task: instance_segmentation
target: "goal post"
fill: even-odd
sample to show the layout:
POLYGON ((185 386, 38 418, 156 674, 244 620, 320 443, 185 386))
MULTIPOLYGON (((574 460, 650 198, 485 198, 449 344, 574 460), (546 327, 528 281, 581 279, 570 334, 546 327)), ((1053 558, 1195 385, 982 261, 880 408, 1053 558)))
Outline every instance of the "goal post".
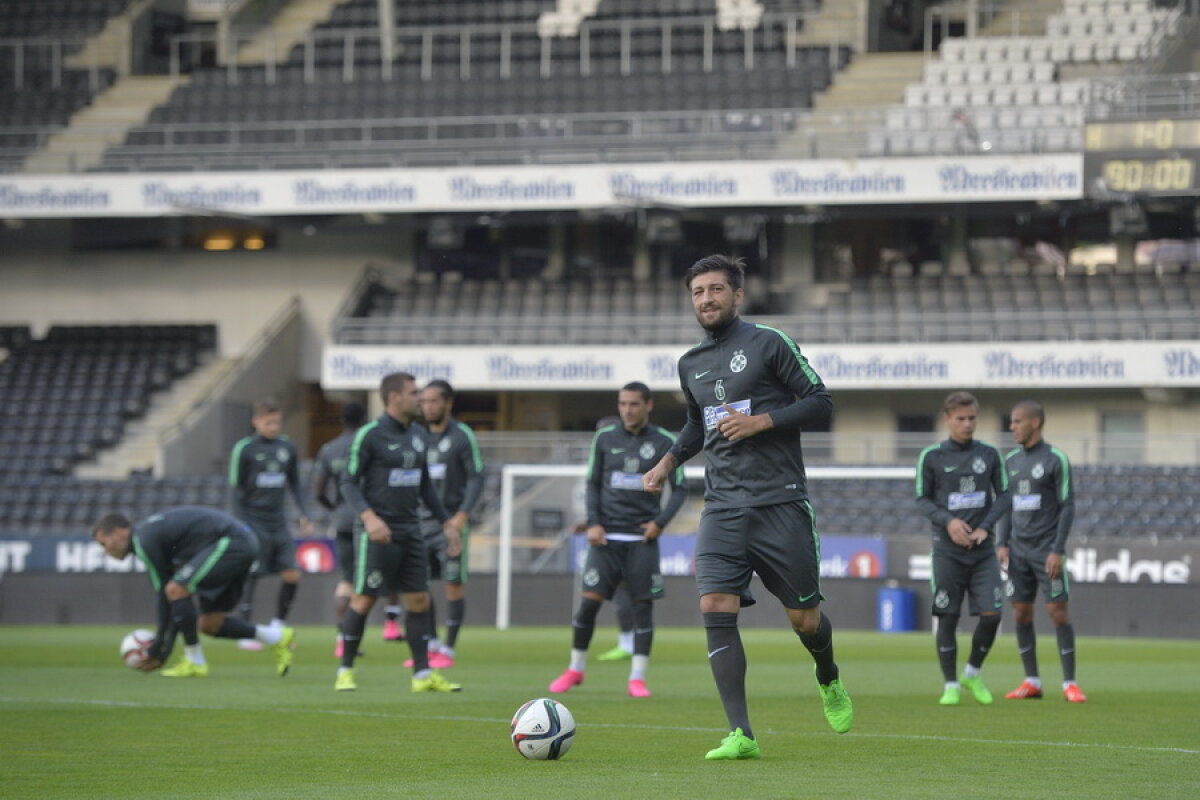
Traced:
MULTIPOLYGON (((503 630, 510 628, 514 567, 514 549, 519 546, 523 549, 533 547, 548 550, 560 549, 567 539, 573 495, 579 494, 587 468, 581 465, 508 464, 502 467, 501 478, 496 563, 497 576, 496 629, 503 630), (541 480, 542 485, 554 485, 557 499, 551 499, 563 513, 554 515, 554 522, 558 522, 556 535, 537 538, 516 536, 517 498, 518 479, 541 480)), ((915 469, 909 466, 877 467, 819 466, 806 469, 809 480, 870 479, 883 480, 914 479, 915 469)), ((703 465, 684 466, 685 476, 689 481, 702 479, 706 470, 703 465)), ((693 497, 688 502, 695 508, 703 507, 701 498, 693 497)))

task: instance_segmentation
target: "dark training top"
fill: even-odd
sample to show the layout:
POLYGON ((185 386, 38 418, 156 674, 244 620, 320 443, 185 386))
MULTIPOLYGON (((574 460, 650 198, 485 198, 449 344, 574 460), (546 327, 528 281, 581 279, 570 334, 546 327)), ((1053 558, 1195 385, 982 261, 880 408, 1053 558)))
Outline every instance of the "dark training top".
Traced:
POLYGON ((961 550, 960 546, 954 543, 944 528, 954 518, 961 519, 972 528, 982 528, 989 531, 989 541, 994 537, 997 522, 1008 512, 1008 477, 999 451, 993 446, 977 440, 962 445, 951 438, 923 450, 918 459, 915 480, 916 505, 918 510, 932 522, 934 549, 961 550))
POLYGON ((792 339, 780 330, 735 318, 725 330, 708 333, 706 338, 679 359, 680 382, 686 398, 688 418, 672 450, 680 465, 704 449, 708 458, 705 499, 707 507, 717 509, 763 506, 808 499, 801 444, 801 430, 826 427, 832 412, 832 397, 792 339), (715 424, 727 414, 722 403, 749 415, 769 413, 775 427, 733 443, 718 432, 715 424))
POLYGON ((158 628, 151 653, 154 657, 163 658, 169 653, 164 650, 167 632, 171 625, 170 608, 163 591, 166 583, 176 576, 177 570, 205 550, 216 545, 212 558, 219 558, 232 542, 240 540, 242 552, 258 552, 259 545, 254 533, 243 523, 223 512, 205 507, 181 506, 153 514, 135 527, 131 535, 131 546, 136 556, 146 567, 148 576, 155 591, 159 594, 158 613, 158 628))
MULTIPOLYGON (((452 514, 462 511, 469 514, 477 504, 482 494, 485 482, 484 463, 474 432, 469 426, 451 417, 445 431, 439 433, 425 429, 427 463, 430 476, 447 510, 452 514)), ((429 510, 422 505, 420 518, 427 519, 431 517, 429 510)))
POLYGON ((356 517, 356 528, 361 529, 360 515, 370 508, 391 528, 395 540, 400 534, 419 531, 419 505, 424 502, 438 522, 445 522, 450 517, 431 480, 427 466, 427 449, 424 429, 415 424, 405 426, 385 412, 376 420, 359 429, 352 444, 346 470, 341 474, 341 488, 343 496, 356 517))
POLYGON ((589 526, 600 525, 608 532, 641 533, 643 523, 653 521, 664 529, 681 507, 687 497, 687 486, 681 466, 672 472, 670 496, 664 504, 660 495, 643 490, 642 476, 668 452, 676 438, 659 426, 647 425, 635 435, 619 424, 600 427, 593 439, 587 474, 587 522, 589 526))
POLYGON ((308 517, 307 505, 300 487, 296 447, 285 438, 267 439, 258 434, 241 439, 233 448, 230 460, 228 482, 231 488, 231 509, 233 514, 250 525, 258 532, 274 532, 286 530, 286 490, 290 491, 302 516, 308 517))
POLYGON ((1005 459, 1012 492, 1011 516, 998 529, 998 546, 1009 546, 1024 552, 1063 554, 1073 521, 1075 509, 1075 486, 1068 458, 1064 453, 1043 440, 1028 449, 1018 448, 1006 454, 1005 459))
POLYGON ((336 532, 340 534, 351 533, 354 528, 354 512, 348 505, 341 493, 340 482, 341 475, 345 469, 351 447, 356 431, 346 431, 322 446, 318 453, 315 465, 316 474, 330 481, 333 491, 333 506, 332 519, 336 532))

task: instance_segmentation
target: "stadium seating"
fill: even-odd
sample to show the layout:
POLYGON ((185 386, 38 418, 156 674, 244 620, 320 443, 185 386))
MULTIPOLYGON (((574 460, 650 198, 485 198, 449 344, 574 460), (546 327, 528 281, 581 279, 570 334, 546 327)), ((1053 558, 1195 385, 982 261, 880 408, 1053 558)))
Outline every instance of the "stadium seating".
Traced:
MULTIPOLYGON (((608 8, 620 18, 588 22, 577 37, 540 37, 534 20, 551 4, 540 2, 434 4, 398 3, 397 58, 384 69, 373 3, 356 0, 339 6, 330 21, 316 28, 308 42, 295 46, 284 66, 242 68, 232 80, 224 69, 199 70, 149 117, 150 124, 132 129, 123 144, 109 149, 99 170, 227 168, 286 166, 320 166, 363 166, 364 157, 380 164, 412 164, 413 153, 432 145, 454 149, 450 163, 475 150, 492 164, 527 161, 529 149, 585 151, 594 135, 613 136, 633 127, 628 116, 645 113, 681 116, 758 110, 779 112, 788 120, 812 105, 812 96, 830 86, 834 71, 850 63, 849 47, 794 47, 790 53, 778 23, 756 36, 752 59, 747 61, 745 33, 715 29, 711 6, 702 18, 692 13, 700 4, 682 1, 672 6, 679 14, 666 34, 660 17, 625 16, 640 4, 613 4, 608 8), (482 28, 462 21, 487 21, 482 28)), ((706 144, 705 136, 727 143, 748 140, 769 144, 789 122, 771 124, 741 115, 722 124, 696 125, 675 117, 660 124, 663 138, 706 144)))
MULTIPOLYGON (((844 291, 832 291, 824 308, 793 309, 785 306, 751 308, 748 313, 774 312, 773 321, 791 331, 802 343, 835 342, 1175 339, 1200 338, 1200 322, 1193 310, 1200 305, 1200 272, 1186 272, 1080 275, 1030 275, 1028 265, 1017 261, 1007 273, 979 275, 876 276, 855 281, 844 291)), ((438 281, 430 274, 401 285, 369 283, 350 318, 339 320, 339 342, 347 344, 382 344, 432 340, 444 344, 562 344, 690 343, 695 340, 696 328, 691 306, 676 279, 635 285, 631 278, 610 279, 594 286, 590 281, 547 281, 537 278, 498 280, 447 278, 438 281), (630 324, 612 325, 613 299, 620 298, 630 324)))
POLYGON ((125 326, 54 326, 44 339, 29 341, 0 364, 0 476, 68 474, 73 464, 94 457, 97 451, 120 441, 126 421, 144 415, 151 393, 164 389, 196 366, 199 353, 215 348, 215 327, 210 325, 133 325, 125 326))

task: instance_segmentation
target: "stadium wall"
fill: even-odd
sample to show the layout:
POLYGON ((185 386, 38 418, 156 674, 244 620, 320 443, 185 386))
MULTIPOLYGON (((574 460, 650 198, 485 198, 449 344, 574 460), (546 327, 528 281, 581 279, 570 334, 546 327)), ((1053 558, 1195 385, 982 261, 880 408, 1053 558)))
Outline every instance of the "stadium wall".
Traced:
MULTIPOLYGON (((0 624, 100 624, 151 625, 154 620, 154 598, 145 575, 91 574, 69 575, 9 574, 0 579, 0 624)), ((1162 610, 1200 607, 1200 583, 1176 585, 1124 584, 1077 584, 1072 588, 1071 617, 1080 635, 1139 636, 1166 638, 1200 638, 1200 617, 1193 614, 1164 614, 1162 610)), ((562 626, 565 645, 577 591, 573 575, 522 576, 516 580, 511 609, 513 626, 562 626)), ((830 616, 838 628, 869 630, 877 629, 877 596, 886 581, 871 579, 827 579, 822 586, 830 616)), ((291 619, 300 624, 329 625, 331 643, 334 620, 332 601, 336 575, 307 575, 301 585, 291 619)), ((668 576, 666 597, 656 605, 656 624, 667 626, 694 626, 699 630, 701 623, 693 578, 668 576)), ((495 624, 496 576, 472 576, 466 619, 468 626, 495 624)), ((744 626, 785 628, 779 604, 756 583, 754 589, 761 602, 741 613, 744 626)), ((904 580, 896 584, 914 592, 916 629, 929 631, 930 587, 926 581, 904 580)), ((256 593, 264 601, 275 596, 275 578, 261 580, 256 593)), ((1044 637, 1052 630, 1040 610, 1034 620, 1044 637)), ((615 625, 610 611, 602 611, 600 625, 615 625)), ((381 624, 381 612, 374 613, 371 625, 381 624)), ((1011 625, 1011 611, 1005 610, 1005 626, 1011 625)))
POLYGON ((20 231, 0 230, 0 318, 10 323, 29 323, 39 336, 52 324, 101 324, 215 322, 219 327, 219 346, 222 356, 240 355, 275 312, 296 295, 301 297, 303 312, 298 379, 314 383, 320 380, 321 354, 335 314, 358 279, 366 262, 393 263, 402 271, 412 262, 409 231, 365 225, 353 230, 319 229, 307 236, 303 228, 280 229, 275 248, 255 252, 245 251, 216 252, 146 249, 72 250, 68 223, 31 220, 20 231))

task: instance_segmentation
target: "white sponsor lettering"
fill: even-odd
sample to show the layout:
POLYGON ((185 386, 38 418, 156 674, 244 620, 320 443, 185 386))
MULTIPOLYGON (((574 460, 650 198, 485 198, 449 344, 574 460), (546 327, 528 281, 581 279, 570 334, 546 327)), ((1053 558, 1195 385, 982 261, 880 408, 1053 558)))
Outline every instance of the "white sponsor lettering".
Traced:
POLYGON ((421 481, 421 469, 414 469, 392 468, 389 473, 388 485, 391 487, 412 487, 419 486, 421 481))
POLYGON ((952 511, 957 510, 983 508, 986 504, 986 493, 981 491, 973 492, 954 492, 949 494, 947 508, 952 511))
POLYGON ((615 471, 610 475, 610 487, 614 489, 636 491, 644 491, 643 484, 643 476, 639 473, 634 473, 615 471))
POLYGON ((25 541, 0 541, 0 575, 9 572, 25 572, 25 562, 32 548, 32 543, 25 541))
POLYGON ((139 559, 129 557, 119 560, 109 557, 98 543, 83 541, 66 541, 57 543, 56 554, 56 572, 121 572, 144 571, 144 566, 139 559))
POLYGON ((258 488, 265 488, 269 489, 276 488, 284 488, 286 481, 286 477, 285 473, 279 472, 264 472, 257 474, 255 483, 258 488))
POLYGON ((436 480, 443 480, 446 475, 446 464, 442 463, 432 463, 428 465, 428 469, 431 479, 436 480))
MULTIPOLYGON (((722 406, 706 406, 703 410, 705 426, 706 430, 712 430, 720 420, 729 415, 729 412, 722 406)), ((727 405, 740 412, 749 415, 751 414, 751 401, 748 399, 727 403, 727 405)))
POLYGON ((1141 559, 1133 560, 1130 550, 1121 547, 1115 558, 1100 560, 1096 548, 1077 548, 1067 560, 1066 566, 1072 579, 1078 582, 1100 582, 1170 584, 1187 584, 1190 580, 1190 556, 1172 560, 1141 559))
POLYGON ((1013 496, 1013 511, 1033 511, 1040 510, 1042 498, 1040 494, 1024 494, 1013 496))

